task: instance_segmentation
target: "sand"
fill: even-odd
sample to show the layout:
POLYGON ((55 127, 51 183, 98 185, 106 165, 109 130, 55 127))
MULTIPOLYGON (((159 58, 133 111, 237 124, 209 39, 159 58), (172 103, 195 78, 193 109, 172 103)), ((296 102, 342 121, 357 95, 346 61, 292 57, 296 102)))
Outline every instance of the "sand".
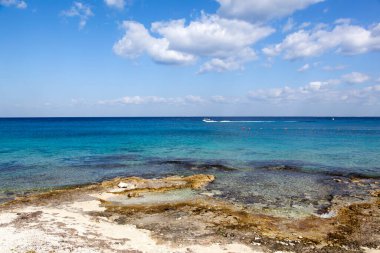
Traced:
POLYGON ((255 252, 250 248, 242 244, 237 243, 224 245, 212 244, 207 246, 203 245, 195 245, 179 247, 174 247, 169 244, 158 244, 151 236, 150 231, 136 228, 134 225, 120 225, 110 222, 107 219, 95 218, 87 214, 87 212, 103 210, 98 200, 92 200, 88 201, 84 201, 50 207, 31 206, 0 213, 0 244, 1 252, 70 252, 148 252, 156 253, 161 252, 255 252))
MULTIPOLYGON (((101 252, 149 252, 153 253, 166 252, 235 252, 260 252, 240 243, 223 244, 213 243, 206 245, 172 245, 171 242, 159 243, 151 236, 151 231, 144 229, 139 229, 134 225, 125 224, 121 225, 110 221, 104 217, 95 217, 90 213, 104 211, 99 196, 110 196, 110 189, 107 191, 88 194, 85 192, 78 194, 74 200, 61 202, 52 201, 51 204, 41 205, 39 200, 37 205, 30 204, 16 208, 7 208, 0 212, 0 248, 2 253, 13 252, 76 252, 80 253, 101 252)), ((169 185, 158 184, 163 182, 159 180, 153 187, 159 185, 158 190, 169 185)), ((185 184, 180 183, 180 189, 185 184)))
POLYGON ((0 208, 0 248, 2 253, 49 252, 158 252, 200 252, 252 253, 267 252, 361 252, 375 253, 379 252, 379 193, 373 193, 374 202, 368 203, 360 203, 335 210, 337 217, 311 217, 299 219, 288 219, 247 212, 246 208, 216 199, 211 195, 205 193, 201 190, 215 179, 212 175, 197 175, 188 177, 172 177, 160 179, 120 178, 93 185, 63 190, 59 190, 23 198, 4 204, 0 208), (134 185, 129 188, 118 188, 121 182, 134 185))

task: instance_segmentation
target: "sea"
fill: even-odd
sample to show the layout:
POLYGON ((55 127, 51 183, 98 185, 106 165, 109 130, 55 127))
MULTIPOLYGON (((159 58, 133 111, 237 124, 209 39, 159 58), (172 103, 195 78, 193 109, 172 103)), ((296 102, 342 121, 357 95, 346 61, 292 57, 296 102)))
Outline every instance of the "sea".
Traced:
POLYGON ((335 182, 356 178, 368 180, 369 184, 378 183, 380 176, 380 118, 370 117, 210 117, 205 120, 203 117, 130 117, 126 118, 0 118, 0 203, 22 196, 48 190, 98 182, 120 176, 138 176, 152 178, 174 175, 189 175, 199 173, 213 174, 217 179, 208 188, 221 198, 254 206, 288 208, 302 207, 317 212, 323 208, 331 197, 338 194, 345 195, 355 195, 356 188, 343 186, 335 182))

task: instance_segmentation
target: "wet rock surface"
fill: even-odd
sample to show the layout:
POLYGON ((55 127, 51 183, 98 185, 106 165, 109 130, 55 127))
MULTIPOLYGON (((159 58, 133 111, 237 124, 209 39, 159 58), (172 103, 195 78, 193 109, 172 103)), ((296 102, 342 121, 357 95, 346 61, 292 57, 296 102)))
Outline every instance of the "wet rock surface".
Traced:
MULTIPOLYGON (((360 179, 352 179, 337 177, 330 183, 347 185, 347 193, 357 192, 358 196, 330 196, 324 208, 312 215, 296 217, 273 215, 276 210, 275 206, 262 209, 234 201, 218 198, 223 192, 208 189, 216 179, 213 175, 198 174, 186 177, 175 176, 158 179, 146 179, 137 177, 117 178, 97 184, 74 188, 53 191, 17 199, 2 205, 0 209, 0 227, 7 229, 11 227, 20 230, 24 226, 30 226, 34 229, 56 227, 69 233, 70 241, 69 245, 80 247, 94 243, 90 240, 86 242, 82 237, 86 234, 96 233, 98 240, 97 247, 106 249, 112 243, 121 240, 117 250, 134 250, 130 235, 120 238, 113 235, 109 237, 99 232, 100 228, 98 222, 107 224, 108 228, 117 231, 131 225, 139 231, 150 231, 152 251, 146 250, 142 252, 155 252, 157 245, 167 245, 164 252, 202 252, 201 248, 207 252, 208 245, 225 245, 226 252, 274 252, 278 251, 299 252, 365 252, 365 249, 380 249, 380 190, 377 182, 360 179), (80 224, 75 226, 65 217, 70 215, 79 220, 86 216, 86 226, 80 224), (61 220, 45 219, 49 209, 52 216, 56 212, 62 212, 61 220), (13 221, 1 223, 1 217, 13 216, 13 221)), ((309 201, 313 201, 310 197, 304 196, 309 201)), ((138 247, 144 247, 137 243, 138 247)))

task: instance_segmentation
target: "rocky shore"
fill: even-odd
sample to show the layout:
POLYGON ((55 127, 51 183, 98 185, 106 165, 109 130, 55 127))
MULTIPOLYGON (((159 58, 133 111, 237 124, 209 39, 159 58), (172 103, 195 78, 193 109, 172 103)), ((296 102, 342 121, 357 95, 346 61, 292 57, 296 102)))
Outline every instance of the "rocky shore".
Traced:
MULTIPOLYGON (((125 252, 318 252, 380 252, 380 189, 373 189, 366 200, 348 203, 342 199, 336 198, 331 201, 332 205, 321 215, 310 215, 306 217, 291 217, 271 215, 270 212, 253 209, 240 203, 234 203, 215 197, 220 193, 206 189, 207 185, 218 179, 211 175, 199 174, 186 177, 175 176, 158 179, 146 179, 137 177, 119 178, 96 184, 52 191, 16 199, 0 205, 0 252, 125 252)), ((357 184, 364 183, 357 178, 357 184)))

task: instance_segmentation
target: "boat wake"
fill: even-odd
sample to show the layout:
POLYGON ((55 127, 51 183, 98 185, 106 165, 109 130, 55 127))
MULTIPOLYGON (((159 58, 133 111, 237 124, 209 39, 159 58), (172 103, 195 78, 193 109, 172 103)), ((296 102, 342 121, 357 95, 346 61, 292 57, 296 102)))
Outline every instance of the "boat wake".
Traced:
POLYGON ((272 123, 277 122, 290 123, 294 123, 299 121, 269 121, 251 120, 219 120, 206 119, 201 120, 206 123, 272 123))

